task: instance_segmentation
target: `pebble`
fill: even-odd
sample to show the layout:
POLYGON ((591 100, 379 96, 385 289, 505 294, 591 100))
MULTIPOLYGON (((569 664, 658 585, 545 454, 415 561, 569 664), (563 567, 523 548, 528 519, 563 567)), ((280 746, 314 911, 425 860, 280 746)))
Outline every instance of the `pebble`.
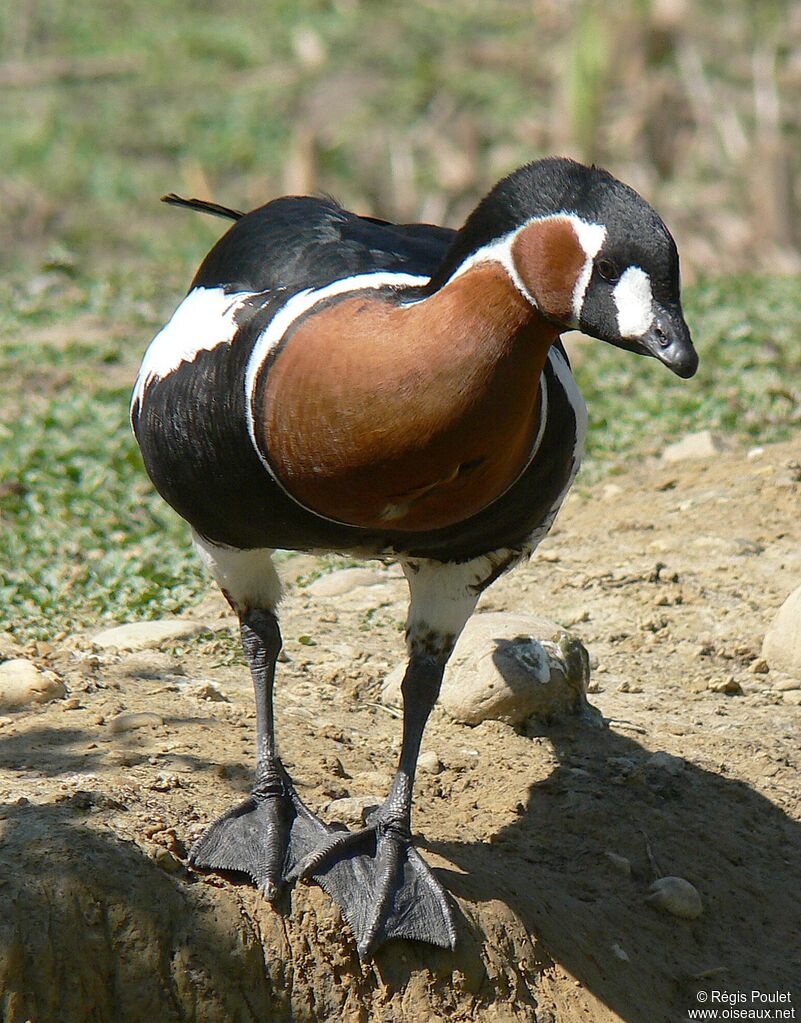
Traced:
POLYGON ((323 810, 323 816, 327 819, 362 826, 365 818, 369 811, 382 804, 383 797, 371 795, 352 796, 331 800, 323 810))
POLYGON ((8 631, 0 630, 0 660, 19 657, 22 651, 21 646, 14 636, 8 631))
POLYGON ((789 705, 796 706, 801 706, 801 690, 793 690, 783 692, 783 702, 789 705))
POLYGON ((16 657, 0 663, 0 712, 18 710, 31 705, 41 704, 65 697, 67 691, 65 685, 54 672, 41 669, 35 664, 27 659, 16 657))
MULTIPOLYGON (((588 653, 582 643, 549 620, 526 614, 503 612, 487 612, 473 617, 468 623, 456 646, 446 671, 440 696, 440 704, 451 717, 462 723, 474 725, 486 720, 497 720, 516 725, 533 716, 548 720, 569 715, 581 715, 594 720, 600 717, 587 702, 586 695, 590 674, 588 653)), ((381 701, 390 706, 401 706, 400 686, 405 666, 399 665, 388 676, 381 691, 381 701)))
POLYGON ((443 766, 437 754, 432 751, 426 751, 419 755, 417 763, 417 770, 423 773, 436 774, 442 772, 443 766))
POLYGON ((659 751, 650 755, 645 762, 645 767, 656 769, 671 775, 676 775, 683 771, 685 767, 685 762, 679 757, 670 754, 664 751, 659 751))
POLYGON ((110 721, 109 726, 111 732, 117 734, 146 727, 159 726, 164 724, 163 718, 158 714, 151 712, 128 712, 119 714, 110 721))
POLYGON ((743 695, 743 690, 741 684, 731 676, 724 679, 715 680, 708 683, 707 689, 712 692, 721 693, 728 695, 743 695))
POLYGON ((801 680, 787 676, 774 680, 772 687, 773 689, 784 692, 801 689, 801 680))
POLYGON ((631 863, 627 858, 612 851, 606 851, 605 856, 616 870, 626 876, 630 876, 632 871, 631 863))
POLYGON ((222 702, 229 703, 231 699, 214 683, 210 682, 206 682, 193 687, 190 691, 193 696, 200 699, 212 702, 222 702))
POLYGON ((668 876, 657 879, 650 887, 645 901, 659 910, 684 919, 697 919, 703 913, 703 906, 700 894, 693 884, 685 879, 677 876, 668 876))
POLYGON ((801 680, 801 585, 787 597, 774 618, 765 635, 762 648, 762 656, 767 662, 771 670, 778 670, 801 680))
POLYGON ((708 458, 727 450, 727 445, 723 438, 709 430, 704 430, 699 432, 687 435, 677 442, 666 447, 662 453, 662 460, 668 463, 701 458, 708 458))
POLYGON ((163 772, 159 772, 156 776, 151 786, 152 790, 164 792, 169 791, 183 787, 180 779, 178 775, 163 772))
POLYGON ((180 860, 169 850, 161 846, 155 846, 148 849, 148 854, 156 865, 167 873, 173 874, 179 871, 182 867, 180 860))
POLYGON ((138 651, 157 648, 167 643, 171 643, 194 636, 207 630, 207 626, 200 622, 180 619, 163 619, 161 620, 130 623, 116 626, 96 634, 92 639, 93 644, 102 649, 112 651, 138 651))

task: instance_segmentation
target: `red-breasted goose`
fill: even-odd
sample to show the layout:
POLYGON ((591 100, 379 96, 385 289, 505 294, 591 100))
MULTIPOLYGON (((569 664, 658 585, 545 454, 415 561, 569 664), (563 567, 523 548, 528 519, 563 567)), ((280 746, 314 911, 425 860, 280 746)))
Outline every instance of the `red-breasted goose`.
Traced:
POLYGON ((145 353, 130 412, 147 471, 159 492, 192 527, 197 549, 237 613, 257 696, 257 767, 252 795, 213 824, 190 851, 197 867, 244 871, 272 901, 286 881, 314 877, 341 906, 364 956, 393 936, 452 946, 456 936, 448 897, 411 843, 411 801, 416 762, 425 724, 438 695, 445 664, 482 591, 503 572, 530 555, 547 532, 580 464, 587 414, 559 338, 572 327, 629 351, 654 356, 681 377, 693 376, 698 362, 681 309, 678 254, 672 237, 650 204, 605 171, 563 159, 546 159, 516 170, 489 193, 458 232, 428 225, 397 225, 349 213, 329 199, 286 196, 245 215, 201 200, 166 199, 236 220, 206 257, 186 297, 145 353), (400 561, 410 586, 402 746, 397 774, 386 800, 360 832, 331 829, 303 805, 276 753, 271 693, 281 641, 276 613, 281 587, 270 556, 275 549, 346 551, 400 561))

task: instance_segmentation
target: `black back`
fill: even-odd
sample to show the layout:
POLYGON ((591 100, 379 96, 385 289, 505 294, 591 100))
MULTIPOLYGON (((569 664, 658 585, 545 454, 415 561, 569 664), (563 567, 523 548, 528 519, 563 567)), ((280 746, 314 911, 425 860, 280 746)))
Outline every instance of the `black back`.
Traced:
POLYGON ((370 218, 363 218, 345 210, 332 200, 309 197, 284 197, 273 201, 247 214, 237 221, 215 245, 203 261, 192 283, 192 287, 224 286, 227 290, 260 291, 283 289, 285 297, 305 288, 319 288, 341 278, 383 270, 430 276, 440 264, 455 235, 455 231, 431 225, 396 225, 370 218))

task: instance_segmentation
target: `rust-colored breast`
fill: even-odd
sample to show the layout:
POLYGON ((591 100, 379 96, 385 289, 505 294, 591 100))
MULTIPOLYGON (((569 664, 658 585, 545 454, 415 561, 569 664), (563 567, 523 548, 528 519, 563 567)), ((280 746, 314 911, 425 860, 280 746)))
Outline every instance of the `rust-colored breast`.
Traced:
POLYGON ((297 500, 318 513, 357 526, 398 530, 429 530, 462 521, 491 503, 513 482, 526 463, 539 423, 539 378, 555 332, 520 295, 500 266, 488 263, 477 266, 425 300, 406 307, 373 293, 354 294, 306 318, 290 335, 267 372, 255 412, 257 440, 280 482, 297 500))

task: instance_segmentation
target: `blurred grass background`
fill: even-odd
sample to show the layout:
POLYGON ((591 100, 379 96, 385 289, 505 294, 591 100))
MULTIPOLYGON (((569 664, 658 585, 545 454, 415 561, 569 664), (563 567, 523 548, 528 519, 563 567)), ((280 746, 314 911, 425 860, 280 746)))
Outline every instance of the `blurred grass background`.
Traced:
POLYGON ((685 384, 653 365, 598 344, 577 371, 590 403, 593 429, 586 479, 614 470, 634 454, 655 454, 667 440, 708 425, 755 443, 790 436, 801 418, 799 363, 801 241, 801 5, 790 0, 624 0, 614 5, 595 0, 328 0, 118 0, 4 0, 0 19, 0 627, 41 638, 100 620, 155 615, 187 606, 205 585, 187 547, 187 531, 151 492, 127 426, 127 396, 148 340, 173 310, 201 257, 223 229, 221 222, 160 206, 158 196, 172 189, 248 209, 284 192, 328 191, 358 212, 459 225, 480 196, 502 175, 530 159, 555 152, 601 163, 642 192, 663 213, 682 252, 688 315, 703 358, 700 376, 685 384))

